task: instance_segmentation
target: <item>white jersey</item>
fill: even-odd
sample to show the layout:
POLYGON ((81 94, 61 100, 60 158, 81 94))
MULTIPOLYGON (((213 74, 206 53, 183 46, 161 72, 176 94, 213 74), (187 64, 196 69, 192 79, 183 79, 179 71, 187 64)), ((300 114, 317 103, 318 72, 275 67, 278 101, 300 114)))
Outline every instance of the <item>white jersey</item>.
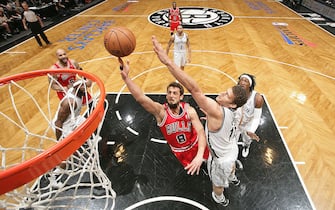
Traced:
POLYGON ((188 38, 186 33, 184 33, 180 36, 179 36, 176 34, 172 35, 174 36, 174 51, 177 52, 182 53, 180 52, 185 53, 186 51, 186 46, 187 40, 188 38))
MULTIPOLYGON (((82 106, 82 99, 78 97, 69 91, 66 95, 60 102, 60 104, 65 100, 70 100, 74 99, 74 101, 76 104, 76 108, 74 109, 75 104, 74 103, 70 103, 70 114, 67 118, 63 123, 62 132, 62 137, 59 139, 63 139, 75 130, 75 128, 79 126, 80 124, 84 122, 86 118, 80 115, 81 110, 82 106)), ((59 105, 53 122, 55 122, 57 118, 60 109, 60 105, 59 105)), ((71 89, 70 89, 71 91, 73 90, 71 89)))
POLYGON ((216 132, 208 131, 207 124, 206 125, 205 130, 207 138, 209 148, 214 159, 215 158, 219 158, 223 157, 228 158, 233 158, 231 159, 237 158, 238 152, 237 141, 236 124, 237 124, 234 119, 234 112, 227 108, 223 107, 224 116, 223 121, 221 128, 217 131, 216 132))
POLYGON ((250 96, 245 104, 236 111, 236 117, 239 122, 239 127, 244 128, 246 128, 247 127, 249 122, 251 122, 254 116, 255 105, 255 101, 256 91, 252 91, 250 96))
POLYGON ((23 12, 23 16, 24 16, 27 22, 37 22, 38 20, 38 19, 34 11, 30 10, 26 11, 23 12))

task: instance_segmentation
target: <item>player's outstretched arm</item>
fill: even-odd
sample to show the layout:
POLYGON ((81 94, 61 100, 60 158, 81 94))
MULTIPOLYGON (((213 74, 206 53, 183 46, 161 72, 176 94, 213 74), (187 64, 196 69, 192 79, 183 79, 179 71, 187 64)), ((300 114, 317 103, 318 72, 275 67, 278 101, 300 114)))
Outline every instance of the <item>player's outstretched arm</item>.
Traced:
POLYGON ((188 75, 177 66, 168 56, 162 46, 156 38, 155 36, 152 36, 153 48, 158 57, 161 62, 167 66, 171 74, 190 92, 198 105, 209 115, 207 116, 216 116, 218 110, 217 110, 219 106, 217 105, 216 101, 210 98, 205 96, 196 82, 188 75))
POLYGON ((135 99, 145 110, 149 112, 155 116, 158 122, 162 122, 161 121, 164 115, 164 108, 162 104, 155 102, 143 93, 141 89, 129 76, 130 67, 129 66, 129 61, 125 62, 120 58, 118 58, 120 65, 121 73, 120 71, 121 76, 128 88, 131 93, 135 99))
POLYGON ((260 123, 261 119, 262 111, 262 107, 264 103, 264 100, 262 96, 258 93, 256 93, 255 98, 255 107, 253 117, 249 123, 248 122, 248 127, 246 131, 248 136, 250 136, 250 138, 254 140, 259 141, 259 137, 255 134, 255 132, 257 129, 260 123))
POLYGON ((190 63, 191 61, 191 48, 189 38, 187 35, 187 40, 186 44, 188 52, 187 55, 187 63, 190 63))
POLYGON ((174 41, 174 35, 171 36, 166 49, 166 53, 168 56, 170 48, 172 44, 174 41))

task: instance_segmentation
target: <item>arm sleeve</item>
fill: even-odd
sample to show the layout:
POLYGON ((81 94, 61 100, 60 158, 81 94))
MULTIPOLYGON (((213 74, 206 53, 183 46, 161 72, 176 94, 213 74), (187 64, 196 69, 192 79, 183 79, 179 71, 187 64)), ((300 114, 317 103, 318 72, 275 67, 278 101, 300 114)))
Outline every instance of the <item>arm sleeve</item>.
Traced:
POLYGON ((254 133, 255 133, 255 132, 257 129, 259 125, 262 113, 262 109, 260 108, 255 108, 254 112, 254 116, 248 127, 247 131, 254 133))

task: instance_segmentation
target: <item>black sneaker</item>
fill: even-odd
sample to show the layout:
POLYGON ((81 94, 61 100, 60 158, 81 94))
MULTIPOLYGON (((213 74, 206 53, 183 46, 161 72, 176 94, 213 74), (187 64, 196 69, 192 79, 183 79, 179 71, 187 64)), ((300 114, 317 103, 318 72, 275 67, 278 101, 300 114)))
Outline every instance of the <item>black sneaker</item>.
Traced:
POLYGON ((233 179, 232 184, 234 184, 236 186, 238 186, 240 184, 240 180, 238 179, 234 180, 233 179))
POLYGON ((240 184, 240 180, 235 176, 231 179, 229 179, 229 182, 236 186, 238 186, 240 184))
POLYGON ((229 201, 230 200, 224 197, 222 198, 224 199, 218 199, 215 194, 216 193, 212 192, 212 197, 215 202, 221 204, 221 205, 226 207, 227 205, 228 207, 229 201))
POLYGON ((5 41, 6 39, 7 41, 7 37, 8 38, 6 34, 2 34, 2 35, 5 41))

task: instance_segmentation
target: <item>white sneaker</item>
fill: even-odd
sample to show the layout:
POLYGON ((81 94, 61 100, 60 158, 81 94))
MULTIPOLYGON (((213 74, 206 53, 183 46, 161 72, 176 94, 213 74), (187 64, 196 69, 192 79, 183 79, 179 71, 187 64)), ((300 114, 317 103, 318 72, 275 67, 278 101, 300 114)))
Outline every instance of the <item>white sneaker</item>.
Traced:
POLYGON ((57 176, 58 175, 64 174, 65 172, 65 170, 59 167, 56 167, 52 172, 53 174, 57 176))
POLYGON ((248 146, 244 146, 242 149, 242 156, 245 158, 248 156, 250 148, 250 145, 246 145, 248 146))
POLYGON ((224 182, 224 183, 223 187, 226 188, 230 187, 229 186, 229 182, 227 178, 224 182))
POLYGON ((220 204, 224 206, 228 206, 229 202, 229 199, 226 199, 223 195, 223 199, 218 199, 214 192, 212 192, 212 197, 215 202, 220 204))
POLYGON ((63 187, 64 185, 63 181, 62 183, 61 180, 56 180, 56 177, 53 175, 52 174, 49 178, 50 186, 53 188, 58 189, 63 187))
POLYGON ((241 170, 243 170, 243 165, 241 161, 237 159, 235 163, 236 165, 236 169, 241 170))

